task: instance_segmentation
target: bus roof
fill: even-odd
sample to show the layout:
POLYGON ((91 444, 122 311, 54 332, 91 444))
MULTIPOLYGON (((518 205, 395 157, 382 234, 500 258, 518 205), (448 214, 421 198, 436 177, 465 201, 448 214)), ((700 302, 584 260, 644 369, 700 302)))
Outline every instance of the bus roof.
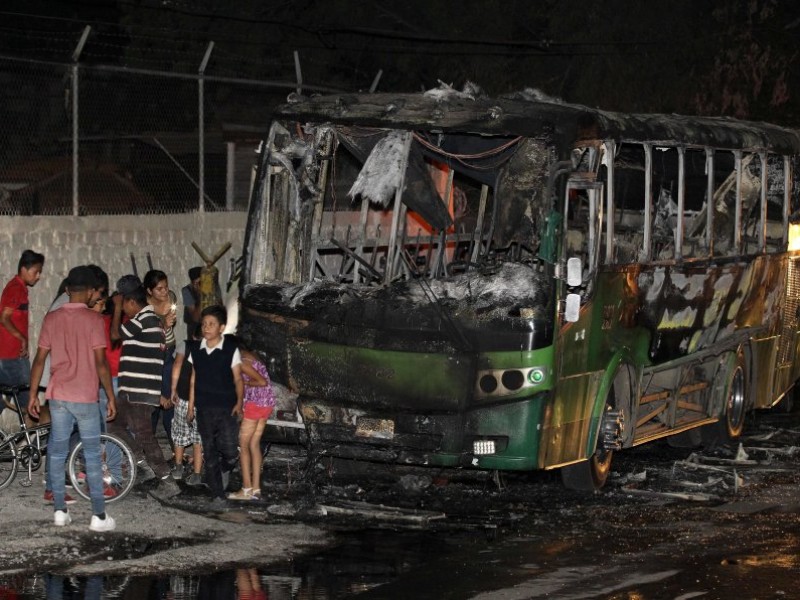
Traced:
POLYGON ((526 91, 496 98, 474 96, 459 92, 439 93, 440 89, 418 94, 385 93, 365 94, 340 94, 303 98, 278 108, 275 116, 304 122, 329 122, 342 125, 400 129, 469 133, 481 135, 547 137, 568 148, 581 141, 612 139, 622 142, 636 142, 668 145, 703 146, 733 150, 765 150, 785 155, 800 154, 800 131, 768 123, 744 121, 726 117, 703 117, 668 114, 630 114, 608 111, 536 97, 526 91))

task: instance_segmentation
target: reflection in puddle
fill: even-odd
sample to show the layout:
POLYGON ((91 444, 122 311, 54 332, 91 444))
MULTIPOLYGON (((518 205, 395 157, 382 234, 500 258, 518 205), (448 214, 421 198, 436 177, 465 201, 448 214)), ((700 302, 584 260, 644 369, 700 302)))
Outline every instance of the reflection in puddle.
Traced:
POLYGON ((179 575, 140 577, 81 577, 50 574, 30 576, 0 577, 0 600, 11 598, 22 600, 102 600, 116 598, 192 600, 208 599, 219 600, 292 600, 298 598, 313 600, 331 600, 364 592, 395 579, 402 574, 429 561, 434 557, 444 555, 462 543, 470 543, 466 536, 450 536, 449 542, 430 535, 377 532, 361 532, 356 536, 344 537, 336 548, 261 568, 240 568, 199 575, 179 575))
MULTIPOLYGON (((290 600, 297 597, 302 588, 302 580, 298 577, 264 575, 255 568, 244 568, 200 576, 175 575, 160 577, 79 577, 47 574, 24 578, 0 578, 0 599, 92 600, 98 600, 118 598, 193 600, 207 599, 222 600, 290 600)), ((320 596, 316 591, 312 596, 303 593, 303 597, 323 600, 332 597, 324 594, 320 596)))

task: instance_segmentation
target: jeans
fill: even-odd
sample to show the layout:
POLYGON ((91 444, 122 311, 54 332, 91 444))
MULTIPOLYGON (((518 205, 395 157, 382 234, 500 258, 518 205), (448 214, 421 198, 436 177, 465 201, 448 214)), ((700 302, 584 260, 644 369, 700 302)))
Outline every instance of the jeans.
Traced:
POLYGON ((50 456, 50 475, 53 491, 55 510, 66 510, 65 493, 65 464, 69 450, 69 442, 73 427, 77 423, 80 437, 82 441, 93 515, 102 515, 105 511, 104 489, 101 463, 100 432, 97 403, 81 403, 50 399, 51 431, 48 452, 50 456))
POLYGON ((238 435, 239 427, 236 417, 231 415, 232 408, 204 407, 196 410, 196 416, 198 427, 202 442, 206 484, 211 488, 212 496, 224 498, 225 494, 222 481, 222 471, 228 472, 232 470, 238 461, 238 435))
MULTIPOLYGON (((74 580, 70 577, 61 575, 46 574, 44 577, 45 582, 46 596, 48 600, 63 600, 66 598, 76 598, 76 591, 73 587, 74 580)), ((83 596, 84 600, 100 600, 103 596, 103 590, 104 578, 101 576, 91 576, 85 579, 85 591, 83 596)))
MULTIPOLYGON (((122 481, 122 461, 123 457, 120 448, 113 444, 101 449, 105 454, 105 461, 115 481, 122 481)), ((107 423, 108 409, 107 411, 108 398, 104 389, 100 386, 99 393, 99 407, 100 429, 100 433, 106 433, 107 429, 107 423)), ((52 492, 52 483, 50 475, 51 469, 49 454, 46 457, 45 489, 52 492)), ((76 437, 73 433, 69 448, 71 451, 77 443, 76 437)), ((112 378, 112 383, 115 394, 117 393, 118 385, 118 378, 112 378)))

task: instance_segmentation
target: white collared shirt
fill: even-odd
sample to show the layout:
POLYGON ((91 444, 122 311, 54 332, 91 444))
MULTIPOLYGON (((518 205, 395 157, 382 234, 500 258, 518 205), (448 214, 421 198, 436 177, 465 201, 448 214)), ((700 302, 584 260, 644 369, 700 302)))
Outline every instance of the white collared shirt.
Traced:
MULTIPOLYGON (((213 347, 209 347, 205 338, 201 340, 200 345, 200 349, 204 349, 209 356, 212 353, 217 350, 221 350, 223 345, 225 336, 222 336, 221 340, 219 344, 213 347)), ((242 362, 241 358, 241 354, 238 348, 234 350, 233 357, 232 356, 231 369, 238 365, 242 362)), ((188 357, 189 362, 193 364, 191 354, 188 357)))

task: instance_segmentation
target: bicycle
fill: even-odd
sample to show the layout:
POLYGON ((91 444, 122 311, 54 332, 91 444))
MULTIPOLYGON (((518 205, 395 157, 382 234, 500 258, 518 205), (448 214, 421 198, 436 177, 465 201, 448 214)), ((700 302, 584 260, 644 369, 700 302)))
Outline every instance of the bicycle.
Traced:
MULTIPOLYGON (((51 428, 50 424, 28 427, 19 400, 19 388, 11 386, 0 386, 0 393, 11 399, 11 409, 17 413, 20 430, 12 435, 0 430, 0 490, 9 486, 14 480, 21 464, 28 472, 27 480, 19 482, 25 487, 32 485, 32 473, 41 467, 51 428)), ((135 485, 137 465, 131 450, 122 440, 111 434, 101 434, 102 465, 106 502, 115 502, 125 497, 135 485)), ((85 463, 82 441, 78 441, 69 453, 66 464, 68 476, 75 492, 84 499, 91 498, 85 475, 85 463)))
POLYGON ((26 488, 32 485, 33 472, 40 468, 51 428, 49 424, 32 427, 28 427, 19 403, 18 394, 18 388, 0 386, 0 393, 11 398, 12 404, 9 408, 17 413, 20 430, 14 434, 9 434, 0 429, 0 490, 9 486, 15 479, 20 465, 27 470, 27 480, 19 482, 26 488))

